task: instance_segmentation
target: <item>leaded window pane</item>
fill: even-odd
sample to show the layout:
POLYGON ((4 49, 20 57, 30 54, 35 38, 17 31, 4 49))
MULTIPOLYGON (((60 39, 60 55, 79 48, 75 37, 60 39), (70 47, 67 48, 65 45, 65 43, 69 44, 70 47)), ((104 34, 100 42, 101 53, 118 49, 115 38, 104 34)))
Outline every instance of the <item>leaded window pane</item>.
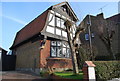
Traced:
POLYGON ((56 46, 56 41, 52 41, 51 44, 52 46, 56 46))
POLYGON ((57 46, 61 46, 61 44, 62 46, 61 41, 57 41, 57 46))
POLYGON ((70 57, 71 51, 70 53, 70 49, 67 49, 67 57, 70 57))
POLYGON ((67 42, 63 42, 63 47, 67 47, 67 42))
POLYGON ((66 47, 69 48, 69 45, 66 41, 66 47))
POLYGON ((61 47, 57 47, 57 55, 58 57, 62 57, 62 48, 61 47))
POLYGON ((51 56, 55 57, 56 55, 56 47, 51 47, 51 56))
POLYGON ((63 41, 62 42, 60 41, 51 41, 51 56, 54 57, 64 57, 69 58, 71 53, 70 52, 69 46, 67 42, 63 41))
POLYGON ((62 52, 63 51, 64 58, 66 55, 66 48, 63 48, 62 52))

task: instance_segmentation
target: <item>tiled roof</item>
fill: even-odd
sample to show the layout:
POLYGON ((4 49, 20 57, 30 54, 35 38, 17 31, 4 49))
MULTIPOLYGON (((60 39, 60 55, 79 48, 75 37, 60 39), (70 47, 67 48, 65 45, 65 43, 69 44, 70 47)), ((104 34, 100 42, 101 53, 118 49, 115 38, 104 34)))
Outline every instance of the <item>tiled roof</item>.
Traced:
POLYGON ((11 49, 21 43, 25 41, 26 40, 27 40, 36 35, 40 33, 43 29, 45 25, 47 17, 49 11, 53 6, 57 6, 68 2, 63 2, 61 3, 60 3, 56 5, 54 5, 49 8, 39 16, 32 21, 18 32, 17 33, 13 44, 10 49, 11 49))
POLYGON ((41 14, 41 15, 36 18, 31 22, 23 28, 18 32, 17 31, 16 38, 15 39, 12 47, 15 46, 20 43, 24 41, 37 34, 42 31, 45 25, 47 17, 48 11, 47 9, 46 11, 41 14))

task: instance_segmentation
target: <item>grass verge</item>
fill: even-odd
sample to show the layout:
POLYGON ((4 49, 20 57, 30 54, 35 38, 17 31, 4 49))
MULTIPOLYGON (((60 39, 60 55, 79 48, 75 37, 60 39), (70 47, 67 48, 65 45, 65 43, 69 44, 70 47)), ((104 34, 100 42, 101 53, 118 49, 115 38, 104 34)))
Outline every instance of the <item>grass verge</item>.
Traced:
POLYGON ((83 79, 83 73, 81 71, 78 75, 74 75, 73 72, 55 72, 54 74, 61 77, 71 79, 83 79))

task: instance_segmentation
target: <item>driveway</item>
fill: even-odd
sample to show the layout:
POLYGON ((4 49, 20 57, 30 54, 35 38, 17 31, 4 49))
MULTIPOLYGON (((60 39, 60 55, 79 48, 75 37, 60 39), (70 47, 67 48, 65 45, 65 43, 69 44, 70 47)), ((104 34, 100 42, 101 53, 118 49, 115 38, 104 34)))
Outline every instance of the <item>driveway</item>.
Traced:
MULTIPOLYGON (((41 77, 40 76, 35 74, 36 73, 24 71, 2 71, 4 72, 0 72, 0 79, 2 79, 2 81, 41 81, 45 79, 41 77)), ((47 80, 46 79, 46 81, 47 81, 47 80)))

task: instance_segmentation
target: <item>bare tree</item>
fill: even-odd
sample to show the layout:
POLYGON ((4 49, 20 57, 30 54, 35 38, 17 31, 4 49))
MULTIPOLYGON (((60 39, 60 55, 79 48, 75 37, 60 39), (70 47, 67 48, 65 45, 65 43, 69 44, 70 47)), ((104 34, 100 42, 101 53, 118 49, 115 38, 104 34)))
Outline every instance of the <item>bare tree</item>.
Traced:
POLYGON ((78 53, 78 63, 81 69, 85 61, 90 61, 90 60, 94 61, 96 56, 98 53, 98 51, 96 47, 92 45, 92 53, 90 53, 90 51, 89 44, 86 44, 82 45, 80 48, 79 46, 78 53))
POLYGON ((79 46, 77 42, 77 38, 79 41, 79 37, 80 33, 84 30, 84 28, 76 27, 77 28, 75 34, 75 35, 72 39, 71 37, 71 33, 70 28, 71 28, 73 23, 68 20, 65 20, 67 21, 63 24, 66 26, 66 30, 68 38, 68 42, 71 50, 71 54, 73 67, 73 72, 74 74, 78 74, 79 73, 77 61, 76 54, 77 49, 79 46))
POLYGON ((115 30, 114 29, 116 25, 115 22, 113 22, 109 20, 109 21, 102 18, 100 19, 98 19, 97 22, 97 26, 96 26, 98 29, 98 33, 99 37, 103 42, 107 49, 108 53, 109 53, 112 60, 115 60, 116 58, 113 52, 112 44, 113 40, 113 37, 115 33, 115 30))

